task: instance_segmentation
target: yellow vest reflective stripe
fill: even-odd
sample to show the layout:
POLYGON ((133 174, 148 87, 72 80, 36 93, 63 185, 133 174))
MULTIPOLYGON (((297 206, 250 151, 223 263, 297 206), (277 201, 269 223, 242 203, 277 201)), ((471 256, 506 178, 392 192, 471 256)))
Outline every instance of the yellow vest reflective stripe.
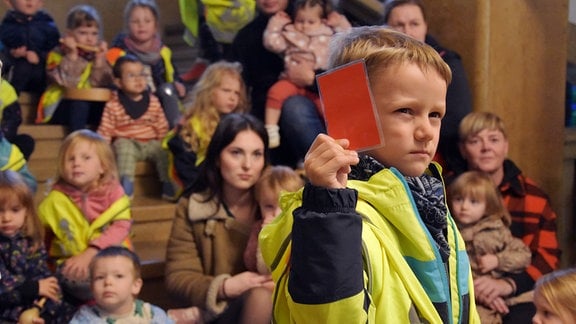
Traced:
MULTIPOLYGON (((70 257, 78 254, 84 251, 88 246, 89 242, 99 237, 109 223, 114 221, 123 220, 131 220, 130 201, 126 195, 115 201, 112 205, 90 224, 84 216, 76 204, 65 194, 57 190, 52 190, 42 202, 38 208, 39 217, 44 226, 48 227, 54 234, 54 238, 48 248, 50 256, 56 259, 58 264, 70 257)), ((123 241, 122 245, 131 249, 132 245, 129 236, 123 241)))

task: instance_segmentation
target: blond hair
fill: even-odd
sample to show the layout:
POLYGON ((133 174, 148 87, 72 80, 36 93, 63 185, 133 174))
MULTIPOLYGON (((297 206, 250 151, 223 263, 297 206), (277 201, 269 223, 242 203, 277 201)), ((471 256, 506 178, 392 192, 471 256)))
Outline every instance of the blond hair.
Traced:
POLYGON ((279 194, 281 191, 294 192, 298 190, 304 186, 304 180, 295 170, 286 166, 277 165, 266 168, 258 181, 255 185, 255 196, 258 201, 264 192, 272 192, 279 194))
POLYGON ((511 217, 508 211, 504 205, 502 199, 491 178, 485 173, 478 171, 468 171, 457 177, 448 189, 448 200, 451 208, 453 200, 459 197, 468 197, 485 202, 486 208, 484 217, 491 217, 501 219, 507 227, 511 225, 511 217))
POLYGON ((450 68, 433 48, 406 35, 383 26, 363 26, 353 28, 346 32, 335 34, 330 44, 330 51, 329 66, 332 68, 361 59, 365 61, 368 76, 371 81, 371 85, 382 70, 403 64, 416 64, 423 72, 436 71, 449 85, 452 75, 450 68))
POLYGON ((553 311, 559 314, 567 312, 571 314, 573 322, 576 322, 576 303, 573 302, 576 298, 576 268, 569 268, 571 269, 558 270, 547 274, 538 279, 535 285, 535 293, 542 297, 553 311))
POLYGON ((460 123, 458 133, 460 142, 463 142, 467 140, 471 137, 475 136, 479 133, 484 130, 493 130, 500 131, 506 139, 507 137, 505 125, 502 119, 497 115, 493 113, 489 112, 471 112, 462 119, 460 123))
POLYGON ((240 83, 240 92, 238 105, 233 112, 238 113, 243 113, 248 111, 248 102, 245 85, 242 76, 242 67, 240 63, 234 62, 219 61, 215 63, 210 64, 196 84, 195 84, 191 93, 192 102, 183 118, 183 132, 190 136, 188 141, 193 151, 198 151, 199 147, 207 147, 212 136, 221 118, 220 114, 213 103, 213 93, 216 88, 220 86, 224 77, 230 77, 236 80, 240 83), (190 121, 193 118, 197 118, 202 121, 203 130, 196 130, 192 129, 190 121), (199 134, 209 135, 203 137, 199 134))
POLYGON ((101 163, 103 171, 104 171, 97 183, 97 187, 114 180, 118 180, 118 174, 115 156, 110 144, 105 139, 95 132, 87 129, 82 129, 73 132, 68 135, 61 144, 58 156, 57 175, 56 183, 66 182, 63 177, 67 156, 70 150, 74 148, 81 143, 88 143, 94 150, 101 163))
POLYGON ((0 206, 6 208, 8 204, 12 204, 16 202, 22 205, 26 210, 25 220, 23 226, 20 230, 21 235, 28 238, 32 241, 31 248, 32 252, 34 252, 42 245, 44 232, 35 208, 33 193, 20 174, 11 170, 0 171, 0 206))

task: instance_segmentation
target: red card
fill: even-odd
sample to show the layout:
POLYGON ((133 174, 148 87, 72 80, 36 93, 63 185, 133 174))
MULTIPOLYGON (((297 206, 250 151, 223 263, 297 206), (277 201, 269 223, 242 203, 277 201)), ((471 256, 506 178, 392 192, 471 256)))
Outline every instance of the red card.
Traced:
POLYGON ((317 76, 317 82, 319 89, 328 135, 336 139, 347 138, 350 142, 349 149, 360 151, 374 148, 385 145, 380 123, 371 92, 365 66, 364 60, 358 60, 333 69, 317 76))

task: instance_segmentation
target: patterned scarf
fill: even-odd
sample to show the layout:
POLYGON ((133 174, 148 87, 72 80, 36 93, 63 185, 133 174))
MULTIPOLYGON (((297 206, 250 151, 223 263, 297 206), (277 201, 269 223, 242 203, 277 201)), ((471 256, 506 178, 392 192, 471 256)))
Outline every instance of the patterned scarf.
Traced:
MULTIPOLYGON (((405 177, 417 207, 419 213, 424 223, 437 245, 441 255, 443 262, 447 262, 449 256, 450 250, 445 234, 447 227, 446 209, 444 202, 444 193, 442 181, 432 176, 424 174, 418 177, 405 177)), ((386 167, 370 156, 360 156, 360 161, 357 165, 352 167, 352 171, 349 175, 350 179, 367 181, 373 175, 386 167)))
POLYGON ((143 46, 140 44, 136 43, 133 39, 128 36, 124 37, 124 42, 127 48, 137 56, 144 64, 149 65, 155 65, 161 58, 160 51, 163 45, 160 39, 159 35, 156 35, 153 42, 150 46, 143 46))

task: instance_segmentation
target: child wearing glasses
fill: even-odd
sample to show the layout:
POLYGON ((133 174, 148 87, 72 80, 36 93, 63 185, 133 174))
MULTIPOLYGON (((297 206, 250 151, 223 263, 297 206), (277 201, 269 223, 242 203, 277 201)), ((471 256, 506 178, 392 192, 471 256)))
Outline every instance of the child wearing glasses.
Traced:
POLYGON ((134 189, 133 185, 136 163, 143 160, 150 160, 155 164, 159 178, 162 182, 162 197, 167 200, 174 200, 174 189, 168 177, 168 155, 161 145, 161 141, 168 131, 168 123, 158 98, 149 91, 146 81, 146 75, 144 65, 136 56, 126 55, 118 59, 113 68, 114 82, 118 90, 106 104, 98 130, 99 134, 112 144, 116 155, 120 180, 125 192, 129 197, 133 197, 134 189))

